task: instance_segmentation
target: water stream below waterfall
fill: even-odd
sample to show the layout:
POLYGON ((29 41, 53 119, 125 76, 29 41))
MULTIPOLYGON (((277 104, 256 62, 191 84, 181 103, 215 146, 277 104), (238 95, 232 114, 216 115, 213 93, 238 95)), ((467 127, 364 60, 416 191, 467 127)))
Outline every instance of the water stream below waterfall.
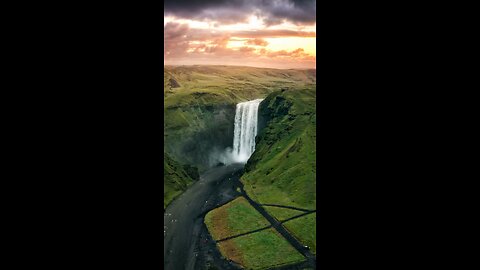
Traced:
POLYGON ((205 269, 205 264, 206 257, 213 256, 212 262, 222 265, 222 269, 239 269, 220 257, 214 241, 209 245, 208 237, 201 237, 206 233, 206 226, 202 227, 204 215, 210 210, 235 198, 240 195, 236 190, 236 184, 244 165, 255 150, 255 139, 258 127, 258 111, 259 105, 263 98, 236 104, 236 111, 234 125, 233 149, 226 149, 228 156, 226 162, 227 166, 212 168, 201 175, 200 180, 192 185, 181 195, 168 206, 164 214, 164 267, 169 270, 198 269, 205 269), (198 244, 208 247, 206 256, 197 250, 198 244), (216 253, 218 256, 207 255, 216 253))

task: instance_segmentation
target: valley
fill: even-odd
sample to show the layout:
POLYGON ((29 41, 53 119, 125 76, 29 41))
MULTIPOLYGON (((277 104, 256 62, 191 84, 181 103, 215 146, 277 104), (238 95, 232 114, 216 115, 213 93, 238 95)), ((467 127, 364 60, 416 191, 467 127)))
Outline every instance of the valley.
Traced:
POLYGON ((164 95, 164 142, 165 146, 164 179, 164 267, 170 269, 315 269, 316 257, 316 102, 316 81, 315 70, 286 70, 243 67, 211 66, 165 66, 164 95), (247 110, 242 104, 250 104, 247 110))

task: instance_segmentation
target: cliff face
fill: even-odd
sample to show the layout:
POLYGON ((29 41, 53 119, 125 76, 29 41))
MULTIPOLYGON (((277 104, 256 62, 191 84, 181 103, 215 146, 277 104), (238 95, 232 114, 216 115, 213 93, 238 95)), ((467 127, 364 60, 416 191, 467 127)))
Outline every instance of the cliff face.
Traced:
POLYGON ((280 94, 289 90, 283 89, 281 91, 268 95, 266 99, 260 104, 259 108, 258 121, 258 125, 259 131, 262 131, 272 119, 276 118, 280 118, 288 114, 289 110, 293 103, 280 94))
POLYGON ((235 105, 219 105, 213 106, 205 105, 201 106, 172 108, 166 110, 165 115, 165 127, 164 140, 165 150, 177 159, 183 163, 196 165, 202 170, 216 165, 219 161, 218 156, 222 152, 228 147, 232 147, 234 129, 235 105))

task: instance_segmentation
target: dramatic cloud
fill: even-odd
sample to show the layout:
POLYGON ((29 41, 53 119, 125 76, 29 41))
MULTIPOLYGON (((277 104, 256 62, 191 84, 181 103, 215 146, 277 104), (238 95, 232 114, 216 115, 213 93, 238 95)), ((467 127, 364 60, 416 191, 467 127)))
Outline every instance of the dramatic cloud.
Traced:
POLYGON ((210 1, 190 0, 166 0, 164 4, 165 15, 173 15, 178 17, 187 18, 198 20, 211 20, 223 23, 235 23, 247 20, 250 14, 254 14, 264 19, 267 25, 278 24, 284 21, 289 21, 293 23, 307 23, 311 24, 315 23, 316 17, 316 0, 214 0, 210 1))
POLYGON ((295 31, 287 30, 268 30, 250 31, 246 30, 248 31, 233 31, 231 32, 233 36, 242 37, 257 37, 261 38, 274 37, 316 37, 316 33, 314 32, 295 31))
POLYGON ((245 44, 249 45, 266 46, 268 45, 268 42, 263 39, 256 38, 254 39, 250 39, 245 42, 245 44))
POLYGON ((294 0, 290 1, 284 0, 286 1, 261 1, 269 3, 265 6, 264 10, 267 24, 278 24, 283 20, 287 20, 296 23, 315 23, 316 19, 316 0, 294 0))
POLYGON ((166 0, 165 4, 164 25, 164 63, 176 65, 188 64, 218 64, 249 65, 282 68, 314 68, 316 58, 315 47, 316 27, 315 20, 315 1, 283 0, 218 0, 206 1, 166 0))

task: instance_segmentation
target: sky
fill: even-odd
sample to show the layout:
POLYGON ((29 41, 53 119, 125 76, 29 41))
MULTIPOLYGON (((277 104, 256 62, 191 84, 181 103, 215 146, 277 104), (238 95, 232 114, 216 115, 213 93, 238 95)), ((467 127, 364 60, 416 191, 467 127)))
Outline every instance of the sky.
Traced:
POLYGON ((316 4, 314 0, 171 0, 165 0, 164 5, 164 65, 237 65, 276 68, 315 68, 316 56, 316 4))

